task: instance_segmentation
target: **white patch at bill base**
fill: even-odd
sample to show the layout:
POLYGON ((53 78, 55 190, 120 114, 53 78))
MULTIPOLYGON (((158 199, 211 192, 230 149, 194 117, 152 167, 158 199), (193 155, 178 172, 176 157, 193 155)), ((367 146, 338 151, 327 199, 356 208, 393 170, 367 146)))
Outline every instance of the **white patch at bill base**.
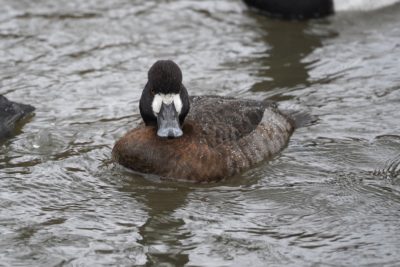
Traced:
POLYGON ((183 105, 179 94, 156 94, 154 97, 152 104, 152 109, 156 116, 159 112, 163 103, 167 105, 171 104, 173 101, 176 110, 179 115, 180 113, 183 105))

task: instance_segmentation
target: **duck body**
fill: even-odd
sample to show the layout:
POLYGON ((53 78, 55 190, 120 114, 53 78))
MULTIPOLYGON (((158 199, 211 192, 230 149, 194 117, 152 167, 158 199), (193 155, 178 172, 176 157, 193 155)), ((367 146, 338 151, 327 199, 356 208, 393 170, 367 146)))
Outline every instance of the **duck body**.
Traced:
POLYGON ((295 19, 299 20, 317 18, 325 17, 334 14, 335 12, 350 11, 368 11, 383 8, 400 2, 399 0, 321 0, 243 0, 249 6, 265 12, 268 16, 286 19, 295 19))
POLYGON ((191 98, 191 109, 182 128, 183 134, 180 138, 167 139, 157 136, 155 127, 143 124, 129 132, 116 143, 113 152, 114 159, 122 165, 139 172, 155 174, 166 178, 199 182, 217 181, 235 174, 267 158, 272 157, 281 151, 286 145, 294 129, 293 123, 286 116, 279 112, 275 104, 266 102, 211 96, 199 96, 191 98))
POLYGON ((306 19, 324 17, 330 15, 334 13, 334 5, 333 0, 243 0, 248 6, 256 8, 263 11, 270 16, 279 18, 288 19, 306 19))
POLYGON ((187 90, 181 83, 180 68, 171 61, 157 61, 149 71, 149 80, 144 89, 140 102, 140 110, 144 122, 134 129, 125 134, 115 145, 112 152, 113 160, 126 167, 139 172, 158 175, 163 178, 199 182, 206 182, 217 181, 236 174, 263 160, 274 156, 285 147, 296 125, 294 119, 280 112, 275 104, 271 102, 231 98, 216 96, 202 96, 188 97, 187 90))
POLYGON ((16 127, 17 123, 33 112, 35 108, 29 105, 13 102, 9 100, 4 96, 0 95, 0 140, 11 136, 14 131, 16 127))

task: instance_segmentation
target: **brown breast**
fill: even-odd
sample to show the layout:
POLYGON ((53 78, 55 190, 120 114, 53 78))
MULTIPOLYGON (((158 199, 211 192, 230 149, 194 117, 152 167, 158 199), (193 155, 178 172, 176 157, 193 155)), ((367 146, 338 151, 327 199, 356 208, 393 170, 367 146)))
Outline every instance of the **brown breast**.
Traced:
POLYGON ((113 149, 113 158, 122 165, 136 171, 155 174, 169 178, 202 182, 217 181, 227 176, 228 173, 225 161, 226 157, 224 149, 209 146, 208 142, 201 134, 201 132, 194 128, 194 124, 190 122, 185 122, 183 129, 184 134, 181 138, 171 139, 159 138, 154 127, 143 125, 129 132, 120 139, 115 145, 113 149))

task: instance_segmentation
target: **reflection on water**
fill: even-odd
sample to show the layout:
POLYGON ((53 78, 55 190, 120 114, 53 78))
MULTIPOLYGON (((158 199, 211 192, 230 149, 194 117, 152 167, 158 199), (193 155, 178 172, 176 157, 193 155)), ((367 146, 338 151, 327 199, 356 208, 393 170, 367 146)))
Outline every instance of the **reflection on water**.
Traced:
POLYGON ((292 22, 276 20, 272 20, 265 23, 265 19, 262 17, 258 19, 260 28, 261 27, 266 31, 262 39, 269 48, 262 62, 258 76, 265 77, 265 80, 254 84, 251 89, 254 91, 263 91, 272 90, 276 92, 286 92, 291 89, 299 86, 303 87, 308 85, 309 76, 307 67, 309 63, 303 62, 302 59, 316 48, 321 46, 321 36, 313 32, 307 32, 310 22, 292 22))
POLYGON ((270 19, 249 11, 241 1, 126 1, 22 1, 0 0, 0 93, 14 100, 35 105, 36 114, 17 136, 0 144, 0 264, 12 266, 283 266, 397 266, 399 261, 400 199, 399 158, 400 144, 398 107, 400 102, 398 70, 400 66, 400 6, 368 13, 346 13, 324 20, 305 22, 284 22, 270 19), (155 59, 172 58, 182 67, 185 84, 191 95, 214 94, 251 98, 272 98, 284 106, 297 106, 319 116, 318 124, 296 131, 288 147, 274 160, 259 165, 233 178, 216 184, 200 185, 167 182, 128 171, 110 161, 112 144, 124 133, 139 123, 138 101, 146 79, 146 72, 155 59))
POLYGON ((142 238, 137 242, 145 248, 145 252, 147 264, 157 266, 168 263, 172 266, 177 265, 182 266, 189 261, 189 254, 190 246, 185 246, 183 242, 192 234, 184 228, 185 223, 183 219, 175 215, 176 211, 183 207, 190 189, 184 186, 170 186, 167 184, 143 185, 138 188, 136 183, 129 182, 119 190, 130 193, 132 197, 142 202, 146 209, 148 216, 145 223, 138 228, 138 232, 142 238))

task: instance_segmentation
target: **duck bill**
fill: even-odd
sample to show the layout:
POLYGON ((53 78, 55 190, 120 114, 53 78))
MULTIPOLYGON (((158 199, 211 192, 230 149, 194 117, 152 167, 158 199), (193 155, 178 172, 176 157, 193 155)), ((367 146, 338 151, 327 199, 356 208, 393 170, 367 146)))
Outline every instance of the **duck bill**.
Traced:
POLYGON ((159 137, 176 138, 182 136, 183 133, 180 127, 178 113, 175 108, 174 103, 168 104, 162 103, 162 105, 159 113, 157 117, 157 121, 158 127, 157 134, 159 137))

